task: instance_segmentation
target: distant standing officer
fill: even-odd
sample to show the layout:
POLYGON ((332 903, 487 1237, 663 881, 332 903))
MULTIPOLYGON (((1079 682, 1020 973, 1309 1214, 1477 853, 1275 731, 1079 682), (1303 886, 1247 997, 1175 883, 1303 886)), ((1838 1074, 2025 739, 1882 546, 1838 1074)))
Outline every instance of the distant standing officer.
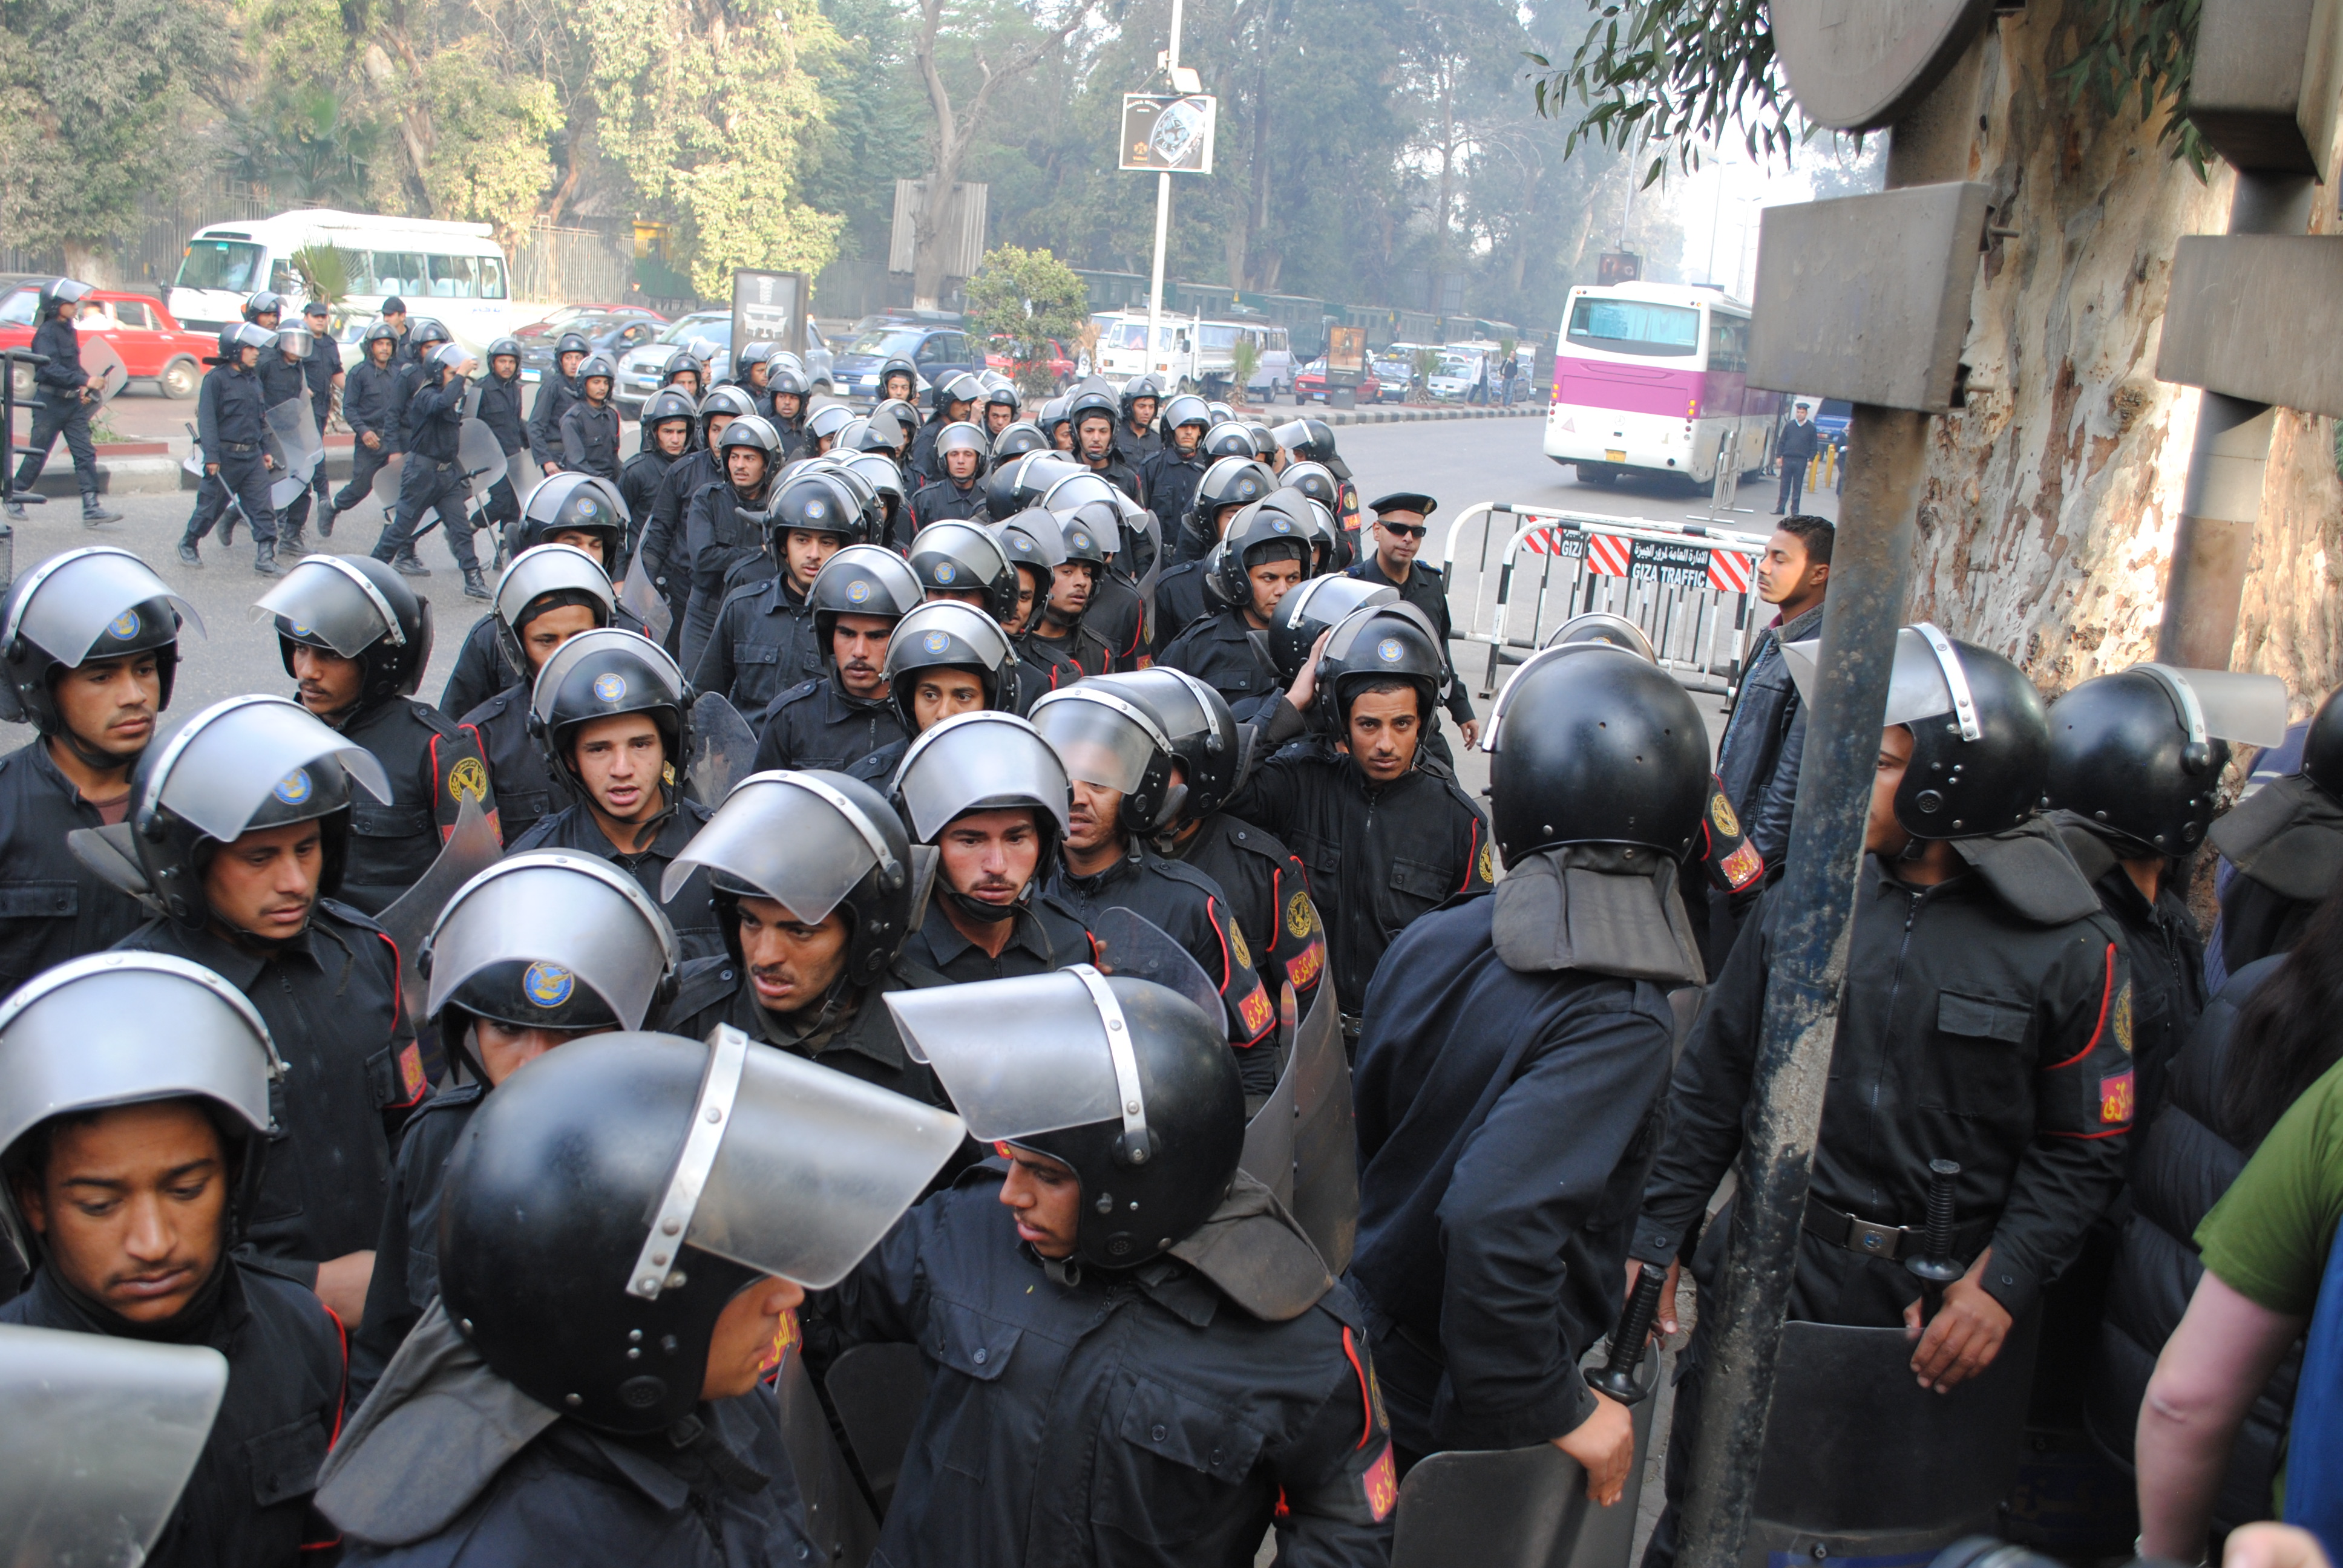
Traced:
POLYGON ((1795 515, 1802 500, 1807 466, 1820 449, 1819 432, 1812 421, 1810 405, 1803 400, 1795 402, 1791 423, 1783 427, 1777 438, 1776 457, 1780 466, 1780 482, 1775 516, 1795 515))
POLYGON ((468 492, 460 460, 460 434, 470 377, 478 362, 459 346, 447 342, 430 350, 421 381, 407 400, 405 421, 407 454, 397 509, 375 546, 372 556, 407 577, 430 576, 414 553, 414 541, 426 512, 436 513, 462 576, 466 597, 487 599, 488 591, 475 552, 471 518, 466 508, 468 492))
MULTIPOLYGON (((48 360, 35 371, 37 392, 31 433, 13 486, 15 492, 28 491, 41 473, 59 435, 65 437, 80 487, 85 525, 120 521, 120 515, 106 508, 99 496, 100 478, 90 433, 90 411, 101 389, 100 377, 81 367, 78 330, 73 324, 80 302, 96 292, 90 286, 63 277, 45 286, 39 293, 40 323, 28 347, 48 360)), ((6 508, 11 520, 25 520, 25 508, 12 501, 6 508)))

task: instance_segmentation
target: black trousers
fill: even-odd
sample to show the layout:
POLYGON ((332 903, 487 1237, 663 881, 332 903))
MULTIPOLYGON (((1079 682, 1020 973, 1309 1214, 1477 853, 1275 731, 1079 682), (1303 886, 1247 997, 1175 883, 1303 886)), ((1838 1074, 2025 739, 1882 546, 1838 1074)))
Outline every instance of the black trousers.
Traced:
POLYGON ((186 543, 199 542, 221 519, 232 498, 239 504, 256 541, 273 544, 277 538, 276 513, 271 497, 273 474, 256 450, 245 455, 225 450, 210 460, 216 464, 216 473, 207 474, 199 487, 196 506, 186 527, 186 543))
POLYGON ((99 492, 100 483, 90 430, 89 406, 74 397, 60 400, 45 394, 34 403, 31 432, 15 478, 15 490, 28 490, 41 474, 58 437, 63 436, 71 457, 82 496, 94 498, 99 492))
POLYGON ((411 548, 427 514, 436 512, 447 536, 448 548, 459 569, 469 572, 479 570, 473 538, 473 521, 467 508, 469 496, 460 463, 441 464, 410 452, 405 464, 397 507, 372 553, 377 559, 387 561, 411 548))
POLYGON ((354 446, 352 477, 349 483, 331 498, 331 506, 337 513, 353 509, 367 498, 377 476, 393 454, 388 448, 370 449, 361 441, 354 446))
POLYGON ((1781 460, 1781 475, 1776 508, 1777 513, 1795 513, 1801 504, 1809 459, 1785 457, 1781 460))

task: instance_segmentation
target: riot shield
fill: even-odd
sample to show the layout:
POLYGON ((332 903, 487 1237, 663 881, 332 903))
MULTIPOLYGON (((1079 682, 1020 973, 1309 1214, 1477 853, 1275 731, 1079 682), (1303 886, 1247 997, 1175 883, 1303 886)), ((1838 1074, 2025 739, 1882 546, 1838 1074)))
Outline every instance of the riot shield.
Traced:
POLYGON ((128 379, 126 368, 118 353, 106 338, 95 334, 84 334, 79 344, 81 361, 85 372, 98 377, 96 397, 93 400, 92 409, 102 407, 119 393, 128 379))
MULTIPOLYGON (((1631 1553, 1655 1402, 1647 1397, 1630 1408, 1637 1453, 1621 1499, 1605 1509, 1588 1500, 1584 1469, 1547 1442, 1518 1450, 1442 1452, 1428 1456, 1412 1470, 1399 1489, 1392 1568, 1626 1568, 1631 1553)), ((1656 1386, 1660 1362, 1656 1347, 1650 1347, 1639 1372, 1639 1382, 1656 1386)))
POLYGON ((264 447, 276 464, 271 491, 272 505, 281 508, 293 503, 312 482, 325 454, 309 397, 301 394, 267 410, 264 447))
POLYGON ((131 1568, 145 1562, 200 1455, 227 1383, 226 1358, 207 1347, 166 1345, 99 1335, 0 1324, 0 1563, 131 1568))
MULTIPOLYGON (((498 828, 481 809, 477 797, 468 795, 459 809, 458 822, 434 862, 410 888, 376 918, 392 940, 400 957, 402 994, 410 1010, 428 995, 427 983, 417 964, 425 941, 451 899, 474 877, 501 858, 502 849, 498 828)), ((427 1079, 439 1082, 447 1065, 435 1033, 410 1012, 427 1079)))
MULTIPOLYGON (((650 578, 639 551, 631 562, 618 594, 618 604, 643 623, 651 640, 665 646, 673 623, 673 608, 650 578)), ((520 477, 534 470, 534 463, 526 463, 510 472, 520 477)))
MULTIPOLYGON (((1290 1211, 1294 1201, 1295 1165, 1296 1052, 1292 1030, 1284 1032, 1287 1054, 1274 1091, 1249 1120, 1239 1167, 1268 1187, 1290 1211)), ((1282 1011, 1290 1018, 1296 1001, 1290 981, 1282 987, 1282 1011)))
POLYGON ((1944 1395, 1921 1388, 1909 1370, 1914 1343, 1901 1328, 1861 1328, 1792 1321, 1785 1327, 1744 1568, 1773 1562, 1850 1558, 1921 1561, 1963 1535, 1991 1531, 2017 1465, 2040 1330, 2038 1312, 2017 1322, 1990 1368, 1944 1395))
POLYGON ((735 784, 753 771, 759 740, 747 721, 720 692, 703 693, 693 705, 691 719, 689 778, 696 799, 711 809, 720 805, 735 784))
POLYGON ((507 479, 516 496, 518 506, 525 508, 532 494, 548 477, 529 449, 526 447, 508 457, 507 479))
POLYGON ((842 1568, 863 1568, 876 1546, 880 1526, 838 1443, 802 1359, 801 1347, 793 1345, 786 1353, 775 1381, 782 1440, 790 1456, 818 1560, 842 1568))
POLYGON ((1167 561, 1161 522, 1152 510, 1141 509, 1136 515, 1145 547, 1131 552, 1144 558, 1124 562, 1125 573, 1131 577, 1142 602, 1144 632, 1151 643, 1156 634, 1156 590, 1167 561))
POLYGON ((849 1444, 882 1515, 890 1501, 928 1392, 928 1374, 923 1358, 917 1346, 898 1343, 873 1343, 854 1347, 837 1358, 824 1383, 849 1444))
POLYGON ((396 506, 403 475, 406 453, 393 453, 376 475, 370 487, 369 496, 387 509, 396 506))
POLYGON ((1321 984, 1309 1016, 1298 1032, 1290 1070, 1294 1087, 1294 1176, 1291 1210, 1337 1277, 1346 1269, 1355 1244, 1359 1202, 1355 1128, 1350 1070, 1342 1046, 1332 980, 1321 984))
POLYGON ((467 417, 460 427, 458 459, 468 482, 471 500, 476 504, 484 503, 490 488, 508 475, 508 458, 495 432, 478 418, 467 417))
POLYGON ((1221 996, 1191 954, 1162 930, 1128 908, 1115 907, 1104 911, 1091 927, 1098 952, 1097 967, 1103 972, 1151 981, 1168 988, 1197 1006, 1217 1028, 1223 1027, 1225 1015, 1221 996))
POLYGON ((136 857, 130 823, 125 823, 72 829, 67 836, 67 848, 76 859, 101 880, 135 900, 155 916, 167 912, 151 889, 136 857))

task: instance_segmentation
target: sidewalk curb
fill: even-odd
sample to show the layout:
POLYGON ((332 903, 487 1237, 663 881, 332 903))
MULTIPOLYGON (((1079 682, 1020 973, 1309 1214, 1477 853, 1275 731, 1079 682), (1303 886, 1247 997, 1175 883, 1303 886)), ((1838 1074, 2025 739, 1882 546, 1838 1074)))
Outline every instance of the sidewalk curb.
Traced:
POLYGON ((1547 411, 1544 407, 1517 405, 1513 408, 1458 407, 1432 407, 1396 406, 1348 410, 1312 411, 1309 407, 1297 411, 1295 417, 1318 417, 1333 426, 1449 421, 1466 419, 1544 417, 1547 411))

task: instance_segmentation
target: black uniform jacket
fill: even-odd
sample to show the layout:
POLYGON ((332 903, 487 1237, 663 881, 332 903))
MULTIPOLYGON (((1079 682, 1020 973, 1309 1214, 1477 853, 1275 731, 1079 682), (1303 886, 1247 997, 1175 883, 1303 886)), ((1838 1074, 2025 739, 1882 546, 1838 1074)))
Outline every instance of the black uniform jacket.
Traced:
POLYGON ((1187 558, 1181 553, 1185 518, 1193 503, 1194 492, 1208 467, 1199 450, 1185 457, 1168 443, 1141 463, 1140 473, 1149 508, 1154 512, 1167 533, 1166 547, 1175 560, 1187 558))
MULTIPOLYGON (((1406 582, 1396 582, 1383 571, 1379 558, 1371 554, 1348 568, 1346 576, 1380 587, 1388 586, 1397 588, 1403 600, 1419 608, 1436 628, 1443 655, 1447 658, 1453 631, 1446 595, 1445 571, 1418 560, 1412 563, 1406 582)), ((1446 702, 1448 712, 1460 725, 1474 717, 1472 702, 1463 681, 1451 679, 1446 702)))
POLYGON ((1145 498, 1137 470, 1119 452, 1111 451, 1104 461, 1090 461, 1076 455, 1094 473, 1134 500, 1144 504, 1145 498))
POLYGON ((659 1027, 666 1032, 703 1040, 719 1022, 740 1029, 752 1040, 785 1050, 870 1083, 940 1108, 950 1107, 930 1067, 909 1057, 881 995, 910 988, 893 975, 861 991, 843 985, 809 1015, 774 1015, 760 1006, 739 960, 728 955, 685 963, 679 974, 677 993, 659 1027))
POLYGON ((347 739, 372 753, 387 773, 395 797, 389 803, 376 802, 360 789, 354 789, 349 849, 341 898, 369 915, 381 913, 427 871, 455 827, 465 799, 477 799, 483 811, 494 816, 497 802, 477 735, 417 699, 399 697, 361 710, 338 726, 347 739))
POLYGON ((913 988, 1029 976, 1096 960, 1091 936, 1083 924, 1046 891, 1037 890, 1013 918, 1011 936, 997 958, 988 954, 953 927, 940 905, 940 888, 930 899, 921 925, 907 940, 895 970, 913 988))
POLYGON ((615 482, 620 477, 619 417, 617 407, 606 402, 599 408, 581 398, 564 412, 559 426, 562 447, 562 461, 566 469, 589 473, 615 482))
POLYGON ((427 378, 415 387, 406 402, 403 421, 407 451, 414 457, 445 464, 456 461, 460 453, 460 429, 468 387, 466 379, 448 374, 437 380, 427 378))
MULTIPOLYGON (((680 587, 688 580, 690 555, 685 531, 685 516, 691 498, 700 487, 722 477, 710 450, 696 447, 673 462, 659 477, 648 522, 642 527, 641 546, 647 569, 655 580, 673 578, 673 587, 680 587)), ((671 591, 670 599, 679 597, 671 591)))
MULTIPOLYGON (((1282 981, 1294 986, 1301 1016, 1306 1017, 1325 971, 1326 950, 1323 928, 1309 893, 1307 876, 1299 859, 1271 833, 1224 812, 1205 819, 1186 843, 1164 849, 1167 857, 1195 868, 1219 884, 1226 896, 1237 929, 1242 931, 1264 982, 1274 989, 1282 981)), ((1163 848, 1170 840, 1158 839, 1155 847, 1163 848)))
POLYGON ((265 1021, 288 1070, 269 1093, 279 1134, 270 1141, 261 1192, 245 1229, 245 1240, 261 1265, 306 1284, 314 1284, 317 1263, 371 1248, 378 1232, 391 1161, 391 1134, 428 1089, 420 1052, 401 1007, 398 955, 393 941, 372 920, 330 899, 320 900, 304 933, 266 956, 204 930, 155 919, 116 945, 122 950, 176 955, 210 969, 246 993, 265 1021))
POLYGON ((385 1204, 362 1323, 351 1337, 350 1407, 356 1409, 377 1383, 387 1364, 438 1293, 437 1221, 446 1164, 488 1088, 473 1081, 436 1092, 417 1111, 403 1131, 385 1204))
POLYGON ((42 356, 48 361, 33 370, 39 397, 53 407, 77 407, 80 403, 79 392, 86 384, 88 373, 80 361, 79 330, 74 324, 51 317, 42 321, 33 335, 29 351, 42 356))
POLYGON ((1222 694, 1241 724, 1255 718, 1264 706, 1282 699, 1286 686, 1266 656, 1265 640, 1256 641, 1241 610, 1228 609, 1193 622, 1163 648, 1154 662, 1193 675, 1222 694))
POLYGON ((1067 645, 1024 632, 1013 635, 1011 640, 1019 654, 1021 702, 1027 712, 1041 695, 1086 678, 1083 669, 1062 651, 1067 645))
POLYGON ((342 415, 363 447, 363 436, 373 433, 380 442, 379 456, 403 451, 402 409, 395 368, 376 367, 369 358, 350 368, 345 380, 342 415))
POLYGON ((974 477, 965 484, 947 477, 918 487, 909 499, 909 508, 916 529, 944 520, 972 520, 981 524, 990 518, 984 489, 974 477))
MULTIPOLYGON (((228 1259, 213 1301, 184 1311, 166 1335, 167 1342, 209 1347, 227 1359, 228 1375, 223 1400, 186 1484, 145 1564, 149 1568, 296 1568, 332 1543, 334 1533, 309 1506, 320 1465, 343 1424, 346 1369, 343 1327, 309 1290, 228 1259)), ((102 1307, 71 1293, 45 1268, 24 1294, 0 1306, 0 1322, 106 1335, 128 1327, 102 1307)))
POLYGON ((528 438, 522 410, 522 383, 518 376, 511 378, 500 377, 492 371, 476 382, 481 391, 476 417, 497 436, 501 448, 511 459, 528 448, 528 438))
POLYGON ((234 446, 252 448, 246 455, 258 457, 257 446, 266 433, 265 391, 257 373, 225 364, 207 372, 202 381, 198 399, 198 439, 207 463, 219 464, 234 446))
MULTIPOLYGON (((2204 946, 2181 890, 2171 874, 2162 879, 2156 900, 2149 901, 2116 859, 2116 849, 2071 812, 2053 813, 2064 840, 2099 897, 2103 910, 2121 931, 2133 988, 2133 1050, 2137 1072, 2134 1125, 2145 1131, 2166 1102, 2166 1076, 2174 1055, 2187 1042, 2205 1007, 2204 946)), ((2145 1137, 2128 1140, 2133 1160, 2139 1158, 2145 1137)))
POLYGON ((543 818, 578 804, 579 797, 568 772, 556 770, 538 739, 528 732, 529 691, 517 684, 507 687, 465 716, 464 725, 474 732, 485 758, 498 805, 498 824, 504 842, 516 845, 543 818))
POLYGON ((540 466, 563 462, 560 421, 571 405, 583 399, 583 387, 577 379, 561 375, 558 369, 549 369, 542 376, 527 426, 532 459, 540 466))
POLYGON ((1243 1177, 1230 1201, 1181 1251, 1219 1231, 1270 1225, 1282 1257, 1273 1318, 1249 1310, 1197 1266, 1168 1255, 1130 1271, 1049 1270, 1019 1241, 1011 1213, 997 1201, 1004 1166, 989 1160, 914 1209, 850 1276, 808 1309, 809 1365, 858 1342, 916 1343, 929 1366, 930 1386, 873 1561, 891 1568, 1247 1568, 1273 1521, 1285 1568, 1364 1568, 1387 1563, 1394 1491, 1388 1440, 1373 1390, 1359 1311, 1261 1187, 1243 1177))
MULTIPOLYGON (((1059 638, 1047 638, 1031 630, 1026 635, 1030 639, 1045 647, 1060 660, 1077 668, 1082 677, 1111 673, 1119 668, 1103 638, 1086 624, 1077 624, 1069 637, 1059 638)), ((1036 618, 1041 613, 1037 606, 1036 618)))
POLYGON ((1614 1322, 1631 1226, 1656 1146, 1674 1027, 1666 991, 1659 984, 1571 970, 1522 974, 1506 966, 1492 943, 1493 898, 1474 896, 1422 918, 1399 937, 1365 1001, 1354 1088, 1362 1179, 1358 1244, 1349 1276, 1375 1325, 1377 1363, 1399 1442, 1412 1451, 1521 1448, 1570 1432, 1595 1409, 1576 1363, 1614 1322))
POLYGON ((1486 825, 1450 770, 1420 753, 1414 769, 1385 786, 1373 786, 1348 757, 1321 736, 1286 746, 1260 768, 1226 809, 1229 814, 1269 829, 1296 852, 1308 873, 1312 897, 1325 922, 1338 1005, 1354 1013, 1386 949, 1409 924, 1449 898, 1491 887, 1494 868, 1486 825))
POLYGON ((649 521, 658 493, 666 475, 681 458, 669 457, 653 446, 628 457, 619 471, 618 484, 620 494, 628 508, 628 521, 622 555, 630 562, 649 521))
POLYGON ((1218 883, 1192 867, 1164 859, 1133 839, 1122 858, 1094 876, 1078 877, 1061 859, 1047 891, 1088 929, 1095 931, 1100 916, 1111 908, 1126 908, 1161 928, 1192 956, 1225 1002, 1231 1042, 1243 1048, 1257 1044, 1274 1028, 1277 1010, 1261 983, 1243 934, 1232 924, 1226 895, 1218 883))
MULTIPOLYGON (((467 632, 437 707, 441 715, 457 723, 497 693, 524 684, 507 653, 493 613, 478 617, 467 632)), ((617 609, 610 623, 618 628, 649 636, 648 627, 632 612, 622 607, 617 609)))
POLYGON ((890 699, 854 698, 839 684, 834 667, 828 673, 803 681, 775 697, 757 722, 760 739, 754 764, 759 771, 781 769, 843 770, 860 759, 904 737, 900 716, 890 699))
POLYGON ((75 829, 101 827, 102 817, 56 766, 45 741, 37 739, 0 759, 0 996, 5 996, 51 966, 113 945, 148 919, 145 909, 80 864, 67 848, 66 836, 75 829))
POLYGON ((1184 632, 1212 612, 1215 607, 1205 594, 1204 562, 1200 559, 1191 559, 1167 568, 1158 579, 1155 597, 1156 609, 1154 638, 1159 658, 1184 632))
POLYGON ((1134 585, 1111 568, 1100 575, 1083 618, 1082 628, 1096 635, 1106 647, 1115 670, 1148 668, 1152 661, 1151 650, 1146 641, 1146 603, 1134 585))
POLYGON ((712 815, 710 809, 681 795, 672 786, 665 788, 666 806, 654 836, 646 849, 632 854, 620 854, 582 799, 539 819, 527 833, 508 841, 508 853, 538 849, 570 850, 596 855, 628 871, 655 902, 660 902, 675 930, 684 959, 708 958, 726 951, 713 906, 708 871, 697 867, 670 900, 661 900, 659 890, 665 871, 712 815))
POLYGON ((2207 840, 2236 869, 2221 895, 2220 942, 2227 972, 2233 974, 2259 958, 2291 950, 2298 941, 2312 911, 2343 875, 2343 806, 2303 775, 2275 778, 2215 823, 2207 840))
POLYGON ((780 694, 822 676, 826 653, 817 644, 810 607, 786 572, 776 572, 769 579, 736 588, 725 598, 691 678, 697 692, 722 692, 749 722, 761 729, 767 709, 780 694))
MULTIPOLYGON (((2046 824, 1981 843, 2007 851, 2004 863, 1924 889, 1903 884, 1876 855, 1864 859, 1812 1181, 1793 1316, 1831 1322, 1836 1302, 1885 1320, 1921 1292, 1900 1262, 1856 1255, 1813 1232, 1822 1208, 1886 1226, 1924 1227, 1931 1159, 1956 1160, 1956 1259, 1966 1265, 1989 1241, 1994 1258, 1978 1282, 2016 1316, 2075 1258, 2085 1233, 2119 1189, 2134 1098, 2134 999, 2118 933, 2046 824), (1875 1275, 1867 1285, 1846 1276, 1850 1260, 1875 1275)), ((1687 1255, 1704 1208, 1738 1151, 1755 1099, 1752 1080, 1782 903, 1769 891, 1710 991, 1670 1084, 1667 1140, 1651 1178, 1631 1255, 1655 1263, 1687 1255)))
MULTIPOLYGON (((700 485, 689 500, 684 527, 684 554, 689 563, 687 614, 679 643, 687 667, 695 667, 713 628, 718 613, 731 591, 769 576, 785 575, 768 551, 763 529, 739 518, 740 497, 729 480, 719 478, 700 485)), ((759 492, 750 505, 761 508, 770 502, 769 489, 759 492)))

